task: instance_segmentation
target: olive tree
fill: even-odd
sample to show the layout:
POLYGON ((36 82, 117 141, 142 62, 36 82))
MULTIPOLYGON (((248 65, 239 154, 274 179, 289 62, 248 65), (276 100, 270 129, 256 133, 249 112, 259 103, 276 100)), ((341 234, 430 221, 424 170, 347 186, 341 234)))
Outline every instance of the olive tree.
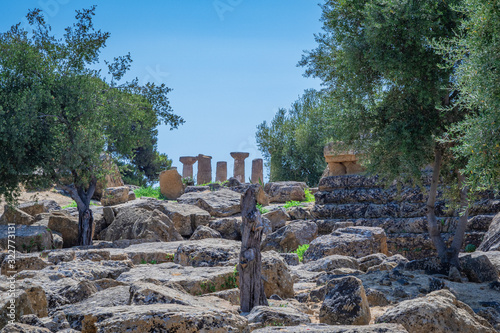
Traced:
POLYGON ((451 38, 460 24, 461 14, 453 9, 460 4, 460 0, 439 1, 388 0, 327 0, 322 7, 323 31, 315 36, 318 46, 304 55, 300 64, 306 67, 306 75, 321 78, 326 90, 330 93, 332 108, 336 110, 336 116, 333 122, 339 137, 345 144, 364 152, 364 160, 370 169, 390 181, 398 178, 404 180, 412 179, 415 184, 421 184, 421 169, 432 163, 433 171, 427 202, 428 231, 442 262, 458 266, 458 254, 463 242, 467 220, 467 189, 464 185, 465 177, 460 169, 462 161, 453 158, 450 150, 454 143, 446 133, 450 125, 463 120, 468 111, 452 105, 461 92, 453 87, 453 71, 431 45, 430 40, 451 38), (435 209, 438 185, 443 169, 454 171, 455 183, 461 192, 459 201, 463 210, 451 247, 447 247, 439 231, 435 209))
POLYGON ((117 57, 106 63, 112 78, 108 83, 101 75, 101 71, 94 69, 99 62, 99 55, 111 34, 94 29, 92 18, 95 14, 95 6, 76 12, 76 23, 66 29, 63 39, 58 39, 51 34, 51 29, 38 9, 30 11, 27 16, 32 32, 21 29, 19 23, 0 35, 0 193, 10 201, 14 200, 21 184, 56 183, 64 187, 76 202, 79 215, 79 245, 88 245, 92 243, 92 229, 93 219, 90 202, 98 180, 104 177, 106 160, 101 157, 104 151, 125 155, 129 154, 146 140, 151 140, 152 130, 163 122, 175 128, 184 121, 173 113, 166 95, 171 90, 164 85, 147 84, 141 87, 137 81, 118 83, 131 65, 130 55, 117 57))

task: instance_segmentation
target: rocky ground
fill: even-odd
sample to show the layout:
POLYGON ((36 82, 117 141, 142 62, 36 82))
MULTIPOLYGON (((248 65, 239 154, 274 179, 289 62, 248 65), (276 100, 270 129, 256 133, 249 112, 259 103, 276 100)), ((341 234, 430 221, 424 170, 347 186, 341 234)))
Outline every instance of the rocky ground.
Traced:
MULTIPOLYGON (((0 332, 303 332, 416 332, 500 332, 500 251, 461 253, 461 270, 446 270, 432 257, 409 261, 405 256, 390 251, 386 228, 360 225, 348 221, 315 219, 313 215, 320 207, 312 203, 284 209, 284 201, 302 199, 304 183, 284 183, 260 191, 259 199, 269 211, 264 214, 264 235, 262 245, 262 277, 269 306, 258 306, 249 313, 239 313, 238 264, 241 241, 240 197, 246 186, 241 184, 219 189, 190 189, 174 203, 145 198, 104 206, 93 206, 95 221, 94 246, 76 247, 77 219, 75 208, 60 210, 61 202, 25 203, 15 210, 6 212, 0 219, 0 247, 6 248, 7 222, 14 221, 18 224, 16 243, 19 252, 14 264, 6 251, 0 252, 0 332), (15 312, 16 324, 9 324, 11 280, 16 281, 15 312), (302 263, 293 251, 301 244, 310 244, 302 263)), ((500 216, 492 221, 490 229, 495 231, 500 221, 500 216)))

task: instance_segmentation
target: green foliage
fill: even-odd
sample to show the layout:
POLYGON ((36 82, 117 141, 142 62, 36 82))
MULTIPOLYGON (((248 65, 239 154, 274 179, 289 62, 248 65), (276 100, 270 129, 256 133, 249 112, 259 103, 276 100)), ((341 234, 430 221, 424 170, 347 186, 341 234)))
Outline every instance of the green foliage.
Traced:
POLYGON ((307 90, 292 106, 289 110, 280 109, 270 123, 264 122, 257 126, 256 139, 259 148, 270 170, 270 181, 290 180, 305 181, 313 187, 317 184, 326 166, 323 155, 323 148, 332 135, 331 126, 331 121, 328 108, 322 101, 322 94, 314 90, 307 90))
POLYGON ((315 202, 315 196, 311 193, 309 189, 306 189, 304 190, 305 194, 305 198, 306 198, 304 202, 315 202))
POLYGON ((119 168, 123 180, 125 184, 140 186, 145 186, 157 182, 160 173, 165 170, 169 170, 172 164, 172 160, 168 158, 167 154, 162 154, 156 151, 156 146, 150 145, 147 147, 141 147, 136 149, 131 160, 127 160, 123 159, 115 161, 119 168))
POLYGON ((266 208, 265 208, 260 204, 256 204, 256 206, 260 213, 263 214, 268 213, 270 210, 266 208))
POLYGON ((470 253, 475 252, 476 250, 476 246, 473 244, 467 244, 465 247, 465 252, 470 253))
POLYGON ((165 259, 170 262, 173 262, 174 260, 175 255, 173 254, 167 254, 165 259))
POLYGON ((452 138, 456 140, 453 150, 455 157, 465 159, 464 174, 467 175, 469 188, 473 190, 493 189, 500 190, 500 124, 500 3, 496 1, 464 0, 458 9, 465 17, 455 35, 451 40, 441 39, 435 45, 441 55, 447 59, 449 68, 454 69, 454 88, 461 92, 455 107, 471 111, 466 118, 450 128, 452 138))
POLYGON ((298 206, 302 206, 302 203, 298 201, 293 201, 293 200, 291 201, 287 201, 283 207, 285 210, 290 208, 293 207, 298 206))
POLYGON ((456 93, 448 89, 453 70, 443 67, 445 61, 430 47, 429 40, 436 38, 447 38, 453 34, 459 23, 459 14, 451 8, 460 0, 440 1, 384 0, 367 1, 363 0, 345 1, 328 0, 323 6, 323 33, 316 35, 317 48, 305 54, 300 64, 306 67, 306 75, 320 78, 327 89, 334 120, 333 124, 336 138, 344 142, 347 148, 363 152, 363 163, 372 171, 389 180, 407 177, 420 182, 421 168, 433 161, 433 153, 436 146, 436 138, 442 136, 447 126, 463 117, 462 113, 442 108, 456 97, 456 93))
POLYGON ((298 255, 300 263, 301 261, 302 263, 304 254, 309 247, 309 244, 303 244, 298 247, 297 250, 296 250, 291 253, 296 253, 298 255))
POLYGON ((194 182, 195 183, 193 178, 191 177, 186 177, 182 178, 182 181, 184 185, 189 186, 194 186, 194 182))
MULTIPOLYGON (((69 204, 61 207, 61 209, 71 208, 73 207, 77 207, 77 205, 75 201, 73 201, 69 204)), ((94 202, 90 202, 90 205, 93 206, 99 206, 98 204, 94 202)))
MULTIPOLYGON (((62 39, 56 38, 39 9, 31 10, 26 17, 33 30, 31 34, 20 28, 20 23, 0 35, 0 194, 12 201, 21 183, 58 183, 67 186, 79 207, 88 208, 94 185, 106 175, 105 160, 101 157, 104 150, 116 158, 132 160, 144 149, 151 153, 156 142, 157 128, 162 123, 174 128, 183 123, 183 119, 173 113, 166 95, 171 89, 163 85, 158 86, 149 83, 141 87, 136 79, 130 82, 119 82, 132 63, 130 55, 114 58, 113 62, 106 62, 112 80, 107 81, 96 68, 99 62, 99 55, 105 46, 110 34, 94 28, 92 19, 95 14, 95 6, 76 12, 76 23, 66 29, 62 39)), ((159 156, 160 164, 165 165, 165 158, 159 156)), ((136 165, 148 164, 137 161, 136 165)))
POLYGON ((134 192, 136 196, 136 198, 144 197, 148 197, 155 198, 159 200, 166 200, 166 199, 161 192, 159 187, 154 187, 148 186, 150 187, 142 187, 138 189, 134 190, 134 192))

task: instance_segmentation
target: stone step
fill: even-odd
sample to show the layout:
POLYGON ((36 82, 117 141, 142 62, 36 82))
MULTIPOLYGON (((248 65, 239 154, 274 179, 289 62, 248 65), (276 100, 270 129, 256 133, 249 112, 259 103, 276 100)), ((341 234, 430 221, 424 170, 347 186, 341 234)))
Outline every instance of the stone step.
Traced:
MULTIPOLYGON (((333 176, 325 177, 321 178, 318 187, 320 191, 330 191, 335 189, 348 188, 368 188, 377 187, 382 188, 387 187, 385 183, 380 177, 376 176, 350 175, 342 175, 340 176, 333 176)), ((426 186, 430 185, 431 175, 427 173, 423 173, 422 178, 422 185, 426 186)), ((393 182, 392 186, 396 187, 398 184, 398 182, 393 182)), ((413 187, 413 184, 405 184, 405 186, 413 187)))
MULTIPOLYGON (((364 218, 347 220, 341 219, 315 220, 315 222, 318 226, 318 234, 323 235, 328 234, 337 229, 349 226, 356 226, 379 227, 384 229, 387 234, 412 233, 427 233, 427 217, 417 217, 415 218, 384 218, 368 219, 364 218)), ((469 218, 466 231, 471 232, 477 231, 482 232, 486 232, 491 224, 494 215, 478 215, 469 218)), ((439 227, 440 231, 445 233, 454 232, 459 218, 457 217, 438 217, 439 227)))
MULTIPOLYGON (((400 254, 410 260, 422 259, 436 256, 437 253, 428 234, 414 233, 403 233, 399 234, 387 234, 387 241, 388 251, 393 254, 400 254)), ((465 235, 462 250, 463 252, 467 245, 471 244, 478 247, 484 236, 484 232, 466 232, 465 235)), ((442 236, 448 246, 450 245, 453 239, 453 233, 442 233, 442 236)))
MULTIPOLYGON (((425 203, 398 202, 391 202, 386 204, 362 203, 336 204, 316 204, 313 208, 311 212, 312 217, 316 219, 356 219, 365 218, 369 219, 384 218, 413 218, 426 216, 426 207, 425 203)), ((482 199, 472 204, 469 212, 469 216, 484 215, 489 215, 494 214, 500 211, 500 200, 496 199, 482 199)), ((460 214, 447 208, 444 201, 438 201, 436 204, 436 215, 442 217, 448 217, 457 216, 460 214)))
MULTIPOLYGON (((419 189, 411 188, 405 188, 400 192, 396 187, 385 189, 378 187, 373 187, 371 188, 349 188, 333 189, 329 191, 319 191, 315 193, 315 200, 316 204, 338 204, 361 203, 365 203, 384 204, 401 202, 420 203, 425 203, 427 197, 419 189)), ((440 197, 441 193, 437 196, 440 197)))

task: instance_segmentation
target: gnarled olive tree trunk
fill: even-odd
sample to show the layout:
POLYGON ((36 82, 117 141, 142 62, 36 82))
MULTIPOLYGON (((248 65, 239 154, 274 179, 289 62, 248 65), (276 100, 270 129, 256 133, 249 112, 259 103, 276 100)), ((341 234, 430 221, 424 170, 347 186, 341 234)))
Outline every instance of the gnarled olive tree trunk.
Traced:
POLYGON ((260 247, 263 229, 263 225, 261 215, 259 211, 256 207, 257 202, 256 197, 256 192, 259 185, 252 185, 247 190, 243 196, 241 201, 242 221, 242 244, 240 254, 240 261, 238 266, 239 274, 240 304, 240 310, 243 312, 250 312, 253 307, 260 305, 268 305, 262 280, 261 266, 261 254, 260 247))
POLYGON ((438 226, 438 222, 436 217, 435 210, 436 199, 442 160, 442 151, 438 148, 435 149, 435 158, 431 183, 426 208, 427 214, 428 229, 429 235, 436 249, 441 262, 445 266, 452 265, 460 269, 459 264, 458 256, 463 243, 466 228, 468 220, 468 199, 467 194, 468 190, 464 183, 464 177, 458 170, 458 185, 460 189, 460 204, 461 215, 458 221, 452 243, 449 248, 445 244, 438 226))
POLYGON ((78 234, 78 245, 92 245, 92 238, 93 222, 94 222, 92 209, 91 211, 90 206, 90 201, 95 191, 97 182, 95 178, 91 180, 89 187, 86 191, 82 186, 74 187, 70 187, 66 186, 65 188, 70 194, 72 198, 76 202, 79 215, 78 234))

